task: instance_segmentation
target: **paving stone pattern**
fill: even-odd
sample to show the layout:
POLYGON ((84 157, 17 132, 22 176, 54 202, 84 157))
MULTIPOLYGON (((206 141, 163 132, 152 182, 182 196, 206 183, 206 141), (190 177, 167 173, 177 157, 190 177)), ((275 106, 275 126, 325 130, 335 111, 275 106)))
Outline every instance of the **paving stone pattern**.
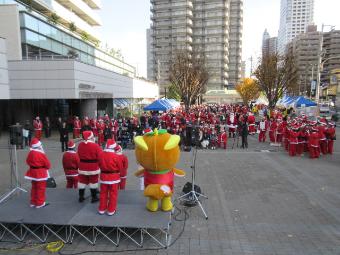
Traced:
MULTIPOLYGON (((271 147, 269 143, 259 144, 256 137, 249 137, 249 149, 245 150, 239 148, 224 150, 198 150, 196 163, 197 181, 205 194, 209 196, 208 200, 201 199, 210 219, 206 220, 197 206, 186 210, 190 216, 186 222, 185 229, 181 237, 168 250, 123 252, 123 254, 211 254, 246 255, 250 254, 259 255, 285 255, 300 254, 317 255, 340 254, 340 144, 337 140, 335 154, 312 160, 306 156, 291 158, 281 148, 271 147)), ((76 239, 72 245, 66 245, 62 252, 69 253, 87 251, 109 251, 114 250, 137 249, 130 242, 123 242, 117 249, 107 242, 100 242, 95 246, 90 246, 84 240, 76 239)), ((61 157, 58 141, 55 137, 49 140, 43 140, 48 155, 52 162, 51 174, 56 178, 58 186, 64 187, 65 183, 60 161, 61 157)), ((0 181, 0 189, 3 193, 9 184, 9 173, 8 153, 5 147, 7 138, 3 136, 0 140, 0 167, 2 174, 0 181)), ((175 197, 179 196, 183 186, 191 177, 190 167, 192 159, 192 152, 183 152, 178 167, 187 171, 187 177, 176 179, 176 192, 175 197)), ((130 161, 127 189, 139 189, 139 182, 132 174, 137 168, 133 151, 126 151, 130 161)), ((26 169, 24 162, 27 150, 18 150, 19 170, 22 176, 26 169)), ((172 241, 180 233, 183 225, 183 221, 173 221, 172 230, 172 241)), ((44 248, 28 251, 21 251, 14 254, 47 254, 44 248)), ((0 247, 14 247, 11 243, 0 243, 0 247)), ((152 242, 148 242, 144 248, 153 248, 152 242)), ((28 189, 30 183, 24 182, 28 189)), ((178 217, 183 218, 183 214, 178 217)))

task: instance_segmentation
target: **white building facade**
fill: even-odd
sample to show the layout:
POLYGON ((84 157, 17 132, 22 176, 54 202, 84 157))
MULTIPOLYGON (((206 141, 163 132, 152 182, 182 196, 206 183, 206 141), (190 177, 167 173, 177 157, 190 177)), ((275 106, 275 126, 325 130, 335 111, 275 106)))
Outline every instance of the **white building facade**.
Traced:
POLYGON ((0 37, 0 91, 1 99, 9 99, 9 94, 10 96, 9 89, 9 85, 8 70, 7 53, 5 39, 0 37))
POLYGON ((294 38, 301 33, 305 33, 308 26, 313 24, 314 12, 314 0, 281 0, 280 15, 280 25, 278 37, 278 51, 280 55, 284 54, 287 44, 294 38))
MULTIPOLYGON (((132 104, 143 99, 153 100, 158 97, 158 88, 156 84, 145 80, 139 80, 135 78, 136 74, 135 67, 99 49, 98 44, 99 36, 95 30, 101 23, 98 13, 102 2, 98 0, 31 0, 29 6, 22 1, 6 0, 0 0, 0 37, 6 38, 7 60, 3 60, 3 43, 0 39, 0 74, 8 70, 7 80, 9 92, 0 94, 0 99, 11 99, 7 102, 0 102, 2 109, 6 105, 5 123, 14 123, 13 115, 22 121, 24 117, 37 115, 46 116, 66 116, 74 115, 95 117, 104 113, 113 113, 114 99, 125 99, 132 104), (134 93, 134 90, 142 90, 133 84, 137 84, 143 88, 144 93, 134 93)), ((2 91, 4 81, 0 76, 0 88, 2 91)))

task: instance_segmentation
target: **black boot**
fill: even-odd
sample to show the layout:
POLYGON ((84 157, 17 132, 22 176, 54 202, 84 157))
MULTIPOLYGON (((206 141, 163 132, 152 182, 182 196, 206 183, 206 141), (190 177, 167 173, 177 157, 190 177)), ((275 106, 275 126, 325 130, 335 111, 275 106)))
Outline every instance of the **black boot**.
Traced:
POLYGON ((91 189, 91 194, 92 200, 91 198, 91 203, 95 203, 95 202, 99 201, 99 200, 97 196, 97 189, 91 189))
POLYGON ((85 200, 84 196, 85 192, 85 189, 79 189, 79 202, 81 203, 85 200))

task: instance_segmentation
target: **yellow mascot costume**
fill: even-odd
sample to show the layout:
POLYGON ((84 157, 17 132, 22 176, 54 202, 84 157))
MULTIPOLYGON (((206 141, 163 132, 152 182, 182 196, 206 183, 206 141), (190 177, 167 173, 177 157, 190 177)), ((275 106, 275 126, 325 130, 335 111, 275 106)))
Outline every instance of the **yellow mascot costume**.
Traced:
POLYGON ((161 200, 161 209, 164 211, 171 211, 173 207, 171 199, 173 193, 174 179, 174 175, 184 177, 185 172, 174 167, 179 160, 180 152, 178 144, 181 138, 177 135, 172 135, 166 132, 168 131, 162 129, 153 131, 148 128, 143 136, 137 136, 134 140, 136 146, 135 153, 138 162, 143 168, 135 173, 136 176, 144 176, 144 187, 145 185, 144 195, 149 198, 146 206, 148 210, 154 212, 158 210, 159 200, 161 200))

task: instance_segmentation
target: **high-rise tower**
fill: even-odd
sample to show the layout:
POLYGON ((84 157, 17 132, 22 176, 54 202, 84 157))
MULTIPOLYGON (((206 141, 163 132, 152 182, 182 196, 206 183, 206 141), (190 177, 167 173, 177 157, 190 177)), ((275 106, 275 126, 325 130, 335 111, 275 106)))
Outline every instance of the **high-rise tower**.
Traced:
POLYGON ((293 38, 302 33, 306 32, 307 27, 313 23, 314 9, 314 0, 281 0, 280 23, 279 33, 278 38, 278 50, 281 55, 285 52, 285 48, 287 43, 291 42, 293 38))
POLYGON ((175 56, 177 50, 199 51, 205 53, 206 64, 211 76, 207 85, 207 90, 219 90, 238 82, 241 76, 241 54, 243 18, 243 0, 151 0, 152 6, 152 32, 153 74, 150 78, 156 80, 158 76, 161 87, 160 92, 164 92, 164 87, 168 85, 169 70, 171 58, 175 56))

